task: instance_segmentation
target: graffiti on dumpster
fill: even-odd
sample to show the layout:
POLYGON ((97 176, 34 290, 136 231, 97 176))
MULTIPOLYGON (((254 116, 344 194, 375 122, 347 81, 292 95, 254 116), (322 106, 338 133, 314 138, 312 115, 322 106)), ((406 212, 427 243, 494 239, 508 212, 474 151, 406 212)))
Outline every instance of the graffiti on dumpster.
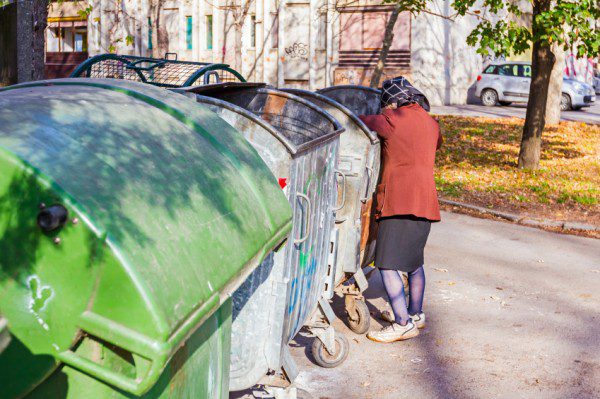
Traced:
POLYGON ((308 309, 303 305, 306 301, 311 289, 317 266, 317 260, 312 256, 313 248, 306 252, 300 250, 299 259, 299 274, 292 280, 291 289, 292 290, 291 299, 288 309, 288 316, 295 312, 296 314, 290 331, 295 331, 299 327, 300 323, 305 317, 308 309))

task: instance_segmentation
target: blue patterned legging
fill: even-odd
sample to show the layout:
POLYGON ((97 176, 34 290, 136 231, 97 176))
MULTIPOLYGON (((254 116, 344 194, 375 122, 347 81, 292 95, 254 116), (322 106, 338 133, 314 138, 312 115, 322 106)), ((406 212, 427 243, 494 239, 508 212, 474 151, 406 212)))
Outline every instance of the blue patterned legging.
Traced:
POLYGON ((422 312, 423 301, 425 285, 425 275, 423 265, 412 272, 408 273, 409 293, 409 304, 407 306, 402 278, 400 272, 396 270, 386 269, 380 269, 380 271, 385 289, 397 323, 405 326, 411 316, 422 312))

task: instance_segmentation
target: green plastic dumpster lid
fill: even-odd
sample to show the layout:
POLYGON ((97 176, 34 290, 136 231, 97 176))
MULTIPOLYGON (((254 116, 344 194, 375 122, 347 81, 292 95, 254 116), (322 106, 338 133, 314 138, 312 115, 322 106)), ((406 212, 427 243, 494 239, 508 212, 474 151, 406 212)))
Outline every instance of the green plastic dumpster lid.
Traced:
POLYGON ((34 227, 37 209, 10 209, 11 201, 20 201, 10 189, 26 169, 54 193, 107 248, 104 255, 92 254, 85 265, 46 264, 55 256, 65 257, 69 234, 60 245, 51 244, 61 233, 43 234, 31 227, 34 256, 16 259, 12 250, 0 262, 0 311, 8 321, 10 332, 34 354, 49 354, 78 369, 134 394, 141 394, 150 388, 175 350, 226 299, 269 251, 283 240, 291 228, 291 208, 271 172, 241 134, 208 109, 183 96, 144 84, 107 79, 64 79, 19 85, 0 90, 0 173, 20 169, 4 187, 0 177, 0 235, 7 249, 31 243, 8 231, 15 212, 27 216, 24 221, 34 227), (144 373, 128 379, 78 356, 73 350, 83 331, 140 355, 152 363, 144 373), (49 292, 42 307, 32 312, 33 280, 37 295, 49 292), (76 280, 101 262, 104 268, 91 275, 99 281, 76 280), (53 285, 43 281, 44 275, 50 280, 70 268, 76 271, 53 285), (108 258, 113 259, 119 272, 110 270, 108 258))

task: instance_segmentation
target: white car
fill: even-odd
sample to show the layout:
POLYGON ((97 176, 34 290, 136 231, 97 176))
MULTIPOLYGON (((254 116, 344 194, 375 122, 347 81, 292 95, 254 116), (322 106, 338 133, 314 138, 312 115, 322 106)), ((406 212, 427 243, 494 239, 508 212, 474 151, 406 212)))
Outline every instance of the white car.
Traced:
MULTIPOLYGON (((529 96, 531 77, 531 64, 523 62, 508 62, 496 63, 487 66, 477 79, 475 95, 480 98, 484 106, 509 105, 514 102, 527 103, 529 96)), ((571 109, 575 110, 591 106, 596 100, 594 89, 591 85, 564 77, 563 82, 560 110, 565 111, 571 109)))

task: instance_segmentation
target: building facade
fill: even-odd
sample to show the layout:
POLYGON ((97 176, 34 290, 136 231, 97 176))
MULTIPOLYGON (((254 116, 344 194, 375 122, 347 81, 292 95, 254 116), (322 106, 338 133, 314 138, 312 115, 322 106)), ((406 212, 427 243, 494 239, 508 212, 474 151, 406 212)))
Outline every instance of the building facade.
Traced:
POLYGON ((88 23, 83 2, 65 1, 60 3, 54 2, 50 3, 48 11, 48 22, 46 30, 45 53, 45 68, 44 72, 46 78, 64 77, 71 73, 76 66, 88 58, 87 43, 88 45, 87 32, 87 25, 88 23))
MULTIPOLYGON (((370 0, 91 0, 91 3, 73 2, 79 9, 88 13, 85 31, 89 56, 109 52, 161 58, 168 54, 179 59, 230 64, 249 80, 266 82, 276 86, 298 87, 313 90, 334 84, 368 84, 378 58, 391 6, 370 0)), ((477 22, 474 17, 466 17, 454 22, 431 14, 411 15, 403 12, 396 23, 394 39, 387 60, 383 78, 404 75, 428 95, 431 104, 453 104, 466 102, 468 90, 482 67, 482 60, 466 42, 466 37, 477 22)), ((448 1, 433 0, 429 9, 440 15, 453 14, 448 1)), ((80 25, 74 26, 72 36, 65 40, 63 48, 83 49, 78 34, 80 25)))

